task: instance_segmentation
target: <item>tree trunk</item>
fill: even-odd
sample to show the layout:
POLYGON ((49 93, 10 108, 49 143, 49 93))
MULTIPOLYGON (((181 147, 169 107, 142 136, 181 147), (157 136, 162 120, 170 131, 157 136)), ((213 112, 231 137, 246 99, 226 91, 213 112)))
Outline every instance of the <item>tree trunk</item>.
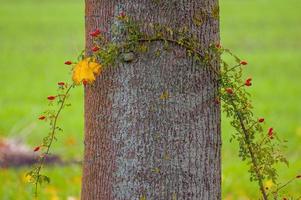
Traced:
MULTIPOLYGON (((221 199, 221 163, 220 152, 221 148, 220 127, 220 106, 213 103, 215 95, 218 89, 218 84, 214 78, 214 73, 210 69, 195 63, 192 59, 186 56, 185 49, 173 44, 173 51, 164 51, 161 42, 156 42, 151 45, 149 52, 139 55, 137 61, 129 64, 122 64, 104 70, 97 80, 94 86, 86 86, 85 91, 85 148, 83 172, 82 200, 181 200, 210 200, 221 199), (162 50, 159 56, 154 54, 158 49, 162 50), (160 98, 163 93, 166 98, 160 98)), ((92 40, 88 33, 97 28, 109 30, 117 15, 122 11, 145 24, 154 23, 159 23, 176 29, 185 26, 196 35, 204 50, 211 44, 219 43, 219 20, 210 16, 218 5, 218 0, 86 0, 86 50, 92 49, 92 40)), ((213 63, 218 70, 218 62, 213 63)))

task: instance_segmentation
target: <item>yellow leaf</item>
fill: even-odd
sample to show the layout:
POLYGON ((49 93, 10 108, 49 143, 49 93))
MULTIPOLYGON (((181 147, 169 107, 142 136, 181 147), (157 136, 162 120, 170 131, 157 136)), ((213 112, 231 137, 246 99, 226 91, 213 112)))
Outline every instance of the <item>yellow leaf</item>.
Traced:
POLYGON ((166 160, 170 160, 170 156, 166 153, 163 155, 163 159, 166 160))
POLYGON ((154 168, 151 170, 155 173, 160 173, 160 169, 158 168, 154 168))
POLYGON ((176 193, 173 193, 172 196, 172 200, 177 200, 177 196, 176 193))
POLYGON ((161 94, 160 98, 161 100, 165 100, 169 98, 169 94, 168 91, 165 91, 161 94))
POLYGON ((102 66, 94 60, 91 58, 85 58, 85 59, 81 61, 75 66, 73 70, 73 74, 72 78, 75 84, 78 85, 80 84, 84 81, 90 84, 94 82, 95 80, 95 76, 99 75, 101 72, 102 66))
POLYGON ((147 200, 145 195, 142 195, 139 200, 147 200))

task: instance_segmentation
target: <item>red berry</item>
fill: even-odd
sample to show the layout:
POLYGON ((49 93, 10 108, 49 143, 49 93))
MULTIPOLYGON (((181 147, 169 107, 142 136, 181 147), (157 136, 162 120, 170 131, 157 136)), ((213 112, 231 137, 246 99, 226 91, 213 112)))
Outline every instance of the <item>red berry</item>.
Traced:
POLYGON ((45 116, 41 116, 37 119, 42 120, 44 120, 46 117, 45 116))
POLYGON ((264 122, 265 119, 263 118, 259 118, 258 121, 259 122, 261 123, 264 122))
POLYGON ((269 128, 268 132, 268 136, 272 139, 273 139, 273 133, 274 135, 273 130, 273 128, 269 128))
POLYGON ((269 128, 269 134, 273 133, 273 128, 269 128))
POLYGON ((98 37, 101 33, 102 32, 98 29, 96 29, 96 30, 90 33, 90 36, 94 37, 98 37))
POLYGON ((125 18, 126 17, 126 13, 123 11, 119 13, 121 14, 119 15, 121 18, 125 18))
POLYGON ((70 65, 72 64, 72 61, 67 61, 63 64, 70 65))
POLYGON ((60 86, 64 86, 66 84, 63 82, 58 82, 59 87, 60 86))
POLYGON ((233 89, 231 88, 227 88, 226 91, 228 94, 233 94, 233 89))
POLYGON ((52 101, 53 100, 57 97, 53 96, 48 96, 47 99, 52 101))
POLYGON ((88 81, 86 80, 81 81, 83 82, 83 85, 87 85, 88 83, 88 81))
POLYGON ((93 47, 92 50, 93 52, 97 52, 100 48, 97 46, 93 47))
POLYGON ((249 63, 247 61, 243 60, 239 63, 242 65, 247 65, 249 63))
POLYGON ((252 83, 250 82, 245 82, 245 85, 248 87, 252 86, 252 83))
POLYGON ((41 147, 39 146, 38 146, 34 148, 34 152, 35 152, 39 151, 41 147))
POLYGON ((220 43, 219 43, 214 46, 218 49, 222 49, 220 48, 222 47, 220 43))
POLYGON ((250 86, 252 85, 251 80, 252 82, 252 78, 248 78, 245 82, 245 85, 249 87, 250 86))
POLYGON ((214 104, 218 104, 216 105, 220 104, 220 98, 215 98, 214 102, 216 103, 214 104))

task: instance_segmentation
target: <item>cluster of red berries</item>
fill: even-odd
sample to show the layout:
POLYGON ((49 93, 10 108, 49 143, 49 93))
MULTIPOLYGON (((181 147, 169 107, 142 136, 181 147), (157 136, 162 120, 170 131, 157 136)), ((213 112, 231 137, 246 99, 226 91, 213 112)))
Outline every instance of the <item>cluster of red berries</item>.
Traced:
MULTIPOLYGON (((49 96, 46 98, 50 101, 51 101, 55 100, 57 96, 49 96)), ((61 87, 65 86, 67 84, 64 82, 58 82, 57 85, 61 87)), ((38 120, 45 120, 46 118, 46 116, 44 115, 42 115, 38 117, 38 120)), ((42 146, 37 146, 34 148, 34 152, 36 152, 40 150, 42 146)), ((65 64, 68 65, 72 64, 72 62, 70 61, 66 61, 65 64)))
MULTIPOLYGON (((244 85, 248 87, 252 86, 252 78, 248 78, 245 82, 245 83, 244 85)), ((232 88, 226 88, 225 90, 228 94, 232 95, 234 92, 232 88)), ((240 65, 247 65, 248 63, 247 61, 243 60, 241 62, 240 60, 240 65)), ((222 47, 220 46, 222 45, 218 44, 217 43, 216 48, 220 49, 222 47)))
MULTIPOLYGON (((88 34, 90 35, 90 36, 94 38, 98 38, 101 34, 102 32, 101 30, 97 28, 98 29, 96 29, 88 34)), ((93 46, 91 50, 94 52, 98 52, 100 49, 100 47, 98 46, 93 46)), ((126 16, 125 12, 121 12, 119 15, 120 18, 124 19, 126 16)), ((69 61, 68 63, 72 64, 73 63, 69 61)))
MULTIPOLYGON (((46 98, 50 101, 54 101, 55 100, 57 96, 49 96, 46 98)), ((66 85, 66 83, 64 82, 58 82, 58 84, 57 82, 58 86, 62 87, 66 85)), ((42 115, 41 116, 37 118, 40 120, 45 120, 46 118, 46 116, 42 115)))
POLYGON ((97 37, 100 36, 101 32, 100 29, 97 29, 91 32, 90 33, 89 35, 93 37, 97 37))
MULTIPOLYGON (((251 83, 252 79, 253 78, 248 78, 245 82, 245 86, 249 87, 252 86, 252 81, 251 83)), ((229 95, 230 93, 230 95, 234 93, 233 89, 231 88, 226 88, 225 90, 229 95)))
MULTIPOLYGON (((55 100, 56 96, 49 96, 46 98, 50 101, 51 101, 55 100)), ((46 116, 42 115, 41 116, 37 118, 40 120, 45 120, 46 118, 46 116)))
MULTIPOLYGON (((274 137, 274 129, 273 128, 269 128, 268 131, 268 137, 271 139, 275 138, 274 137)), ((258 121, 260 123, 262 123, 266 120, 263 118, 259 118, 258 121)))
MULTIPOLYGON (((274 130, 273 128, 269 128, 268 133, 268 137, 271 139, 275 138, 274 137, 274 130)), ((245 82, 245 84, 244 85, 248 87, 252 86, 252 78, 248 78, 245 82)), ((226 87, 225 92, 230 95, 234 94, 234 92, 232 88, 227 88, 226 87)), ((240 62, 240 65, 247 65, 248 63, 248 62, 243 60, 243 61, 240 62)), ((259 123, 263 123, 265 119, 263 118, 259 118, 258 121, 259 123)), ((218 48, 221 48, 220 44, 218 44, 217 43, 216 48, 220 49, 218 48)), ((300 177, 301 179, 301 176, 300 177)))
POLYGON ((94 52, 96 52, 100 50, 101 49, 97 46, 94 46, 91 50, 94 52))
MULTIPOLYGON (((95 29, 94 31, 90 32, 90 34, 89 35, 94 38, 96 38, 100 36, 101 34, 101 30, 99 29, 95 29)), ((96 52, 100 50, 101 49, 97 46, 94 46, 94 48, 93 46, 91 50, 94 52, 96 52)))

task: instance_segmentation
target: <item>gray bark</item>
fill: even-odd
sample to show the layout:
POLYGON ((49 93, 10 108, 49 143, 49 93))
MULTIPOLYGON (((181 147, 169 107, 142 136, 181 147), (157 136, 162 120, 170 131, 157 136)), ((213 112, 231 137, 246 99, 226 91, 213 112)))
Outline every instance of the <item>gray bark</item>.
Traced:
MULTIPOLYGON (((209 200, 221 199, 221 171, 220 152, 221 148, 220 127, 220 107, 214 103, 214 94, 217 90, 218 84, 214 78, 214 73, 208 68, 198 65, 190 58, 185 55, 185 50, 177 46, 172 46, 173 51, 164 51, 160 42, 154 42, 148 53, 140 55, 136 63, 122 64, 104 70, 94 85, 85 87, 85 153, 83 173, 82 200, 125 200, 148 199, 155 200, 196 199, 209 200), (163 92, 169 92, 169 99, 159 99, 163 92), (159 48, 163 52, 157 57, 154 52, 159 48)), ((124 11, 136 19, 145 23, 159 23, 175 28, 186 26, 195 34, 205 50, 210 44, 219 42, 219 21, 213 18, 204 17, 201 27, 193 23, 193 18, 201 11, 210 13, 214 7, 218 5, 218 0, 86 0, 86 49, 91 49, 92 41, 88 33, 97 28, 110 30, 110 26, 114 23, 115 17, 120 11, 124 11)), ((219 63, 214 63, 217 68, 219 63)))

